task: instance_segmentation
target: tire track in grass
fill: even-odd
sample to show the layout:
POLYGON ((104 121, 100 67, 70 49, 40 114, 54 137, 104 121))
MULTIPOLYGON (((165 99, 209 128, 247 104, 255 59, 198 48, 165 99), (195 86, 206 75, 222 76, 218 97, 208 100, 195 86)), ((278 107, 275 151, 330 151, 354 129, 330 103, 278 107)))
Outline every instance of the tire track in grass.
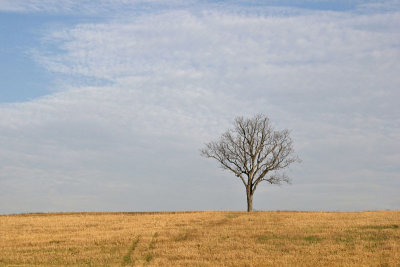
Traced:
POLYGON ((152 252, 153 248, 154 249, 156 242, 156 238, 158 237, 158 233, 156 231, 153 235, 153 236, 149 245, 147 253, 144 259, 145 259, 147 265, 153 258, 154 258, 154 256, 152 252))
POLYGON ((132 259, 132 255, 138 244, 140 239, 140 236, 137 236, 135 240, 133 242, 127 253, 123 258, 122 263, 123 266, 133 263, 132 259))

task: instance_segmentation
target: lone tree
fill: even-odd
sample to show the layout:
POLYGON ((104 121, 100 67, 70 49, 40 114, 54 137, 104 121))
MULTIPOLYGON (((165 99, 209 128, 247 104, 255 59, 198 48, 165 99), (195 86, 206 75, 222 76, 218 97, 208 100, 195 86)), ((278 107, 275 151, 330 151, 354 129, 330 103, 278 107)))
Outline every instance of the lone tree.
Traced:
POLYGON ((247 202, 247 211, 250 212, 254 209, 252 207, 253 195, 259 183, 265 181, 271 184, 276 184, 289 183, 290 179, 283 173, 279 173, 279 171, 286 168, 291 164, 295 162, 300 162, 300 159, 294 154, 293 143, 288 130, 276 131, 271 125, 267 116, 260 114, 250 118, 237 117, 234 122, 234 128, 230 129, 221 136, 218 141, 214 141, 206 144, 205 148, 201 150, 201 155, 208 158, 213 158, 217 160, 222 168, 232 171, 236 176, 240 178, 244 185, 246 190, 247 202))

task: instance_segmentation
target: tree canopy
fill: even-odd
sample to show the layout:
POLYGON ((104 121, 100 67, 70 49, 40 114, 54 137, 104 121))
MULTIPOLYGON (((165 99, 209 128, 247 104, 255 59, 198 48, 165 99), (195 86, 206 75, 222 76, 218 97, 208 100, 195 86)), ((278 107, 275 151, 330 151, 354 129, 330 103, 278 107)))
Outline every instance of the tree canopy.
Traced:
POLYGON ((252 211, 252 203, 253 195, 258 185, 264 181, 273 184, 289 183, 290 179, 286 174, 279 171, 288 167, 295 162, 300 162, 299 158, 294 153, 293 144, 289 130, 285 129, 280 131, 274 129, 271 124, 269 118, 260 113, 252 118, 237 117, 234 121, 234 127, 225 132, 218 140, 207 143, 201 151, 201 155, 205 157, 217 160, 222 168, 232 171, 235 175, 241 179, 246 189, 248 207, 248 211, 252 211))

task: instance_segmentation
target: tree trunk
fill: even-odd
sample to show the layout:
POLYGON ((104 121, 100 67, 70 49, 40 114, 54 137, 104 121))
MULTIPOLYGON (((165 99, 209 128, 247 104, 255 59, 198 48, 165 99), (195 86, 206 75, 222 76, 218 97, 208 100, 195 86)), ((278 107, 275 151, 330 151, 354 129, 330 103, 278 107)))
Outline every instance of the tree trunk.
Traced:
POLYGON ((251 192, 247 191, 247 210, 248 212, 252 212, 253 210, 253 194, 251 192))

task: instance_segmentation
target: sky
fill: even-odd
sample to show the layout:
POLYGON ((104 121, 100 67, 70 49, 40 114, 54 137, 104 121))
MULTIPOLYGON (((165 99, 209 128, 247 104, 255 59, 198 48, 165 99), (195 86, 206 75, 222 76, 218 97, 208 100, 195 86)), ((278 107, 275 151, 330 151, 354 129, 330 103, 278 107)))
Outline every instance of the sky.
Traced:
POLYGON ((0 214, 36 212, 103 211, 247 210, 245 190, 239 178, 219 167, 217 162, 199 156, 204 144, 215 139, 232 126, 235 116, 251 117, 260 112, 268 116, 277 130, 290 129, 297 155, 302 159, 302 163, 292 165, 286 172, 292 179, 292 185, 259 184, 254 196, 254 210, 358 211, 383 209, 400 210, 400 8, 400 1, 339 1, 319 0, 297 1, 223 1, 101 0, 97 1, 59 0, 0 0, 0 214))

